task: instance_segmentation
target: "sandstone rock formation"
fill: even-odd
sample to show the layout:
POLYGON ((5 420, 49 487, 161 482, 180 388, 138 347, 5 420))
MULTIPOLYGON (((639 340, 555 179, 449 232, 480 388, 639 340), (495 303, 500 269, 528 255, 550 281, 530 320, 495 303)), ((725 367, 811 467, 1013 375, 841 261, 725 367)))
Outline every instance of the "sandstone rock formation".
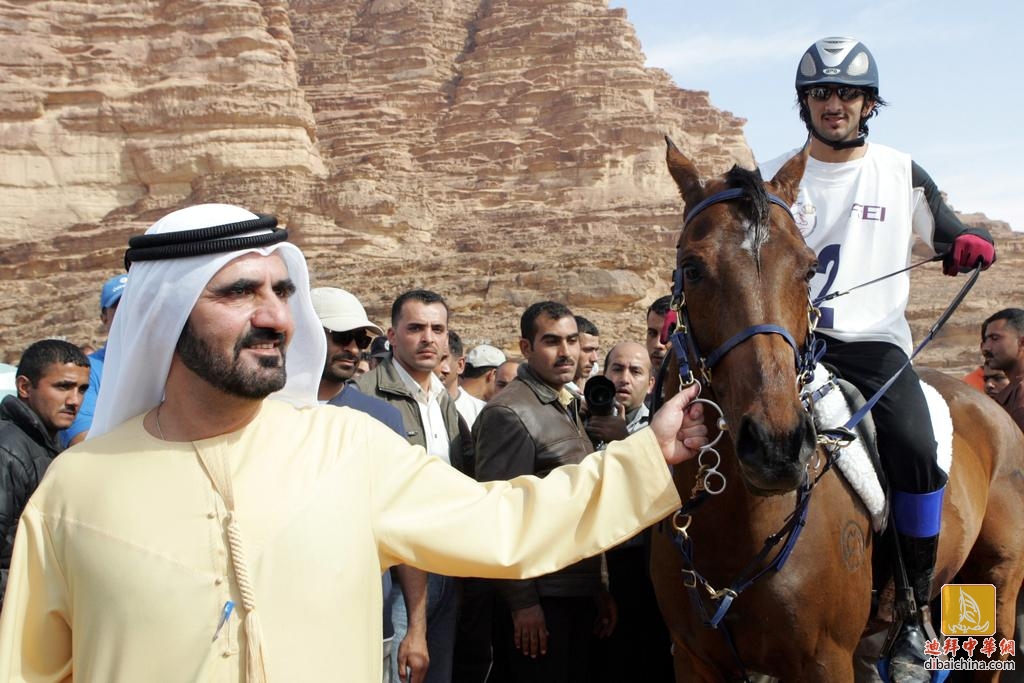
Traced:
MULTIPOLYGON (((425 285, 448 296, 454 311, 452 324, 470 344, 485 341, 514 349, 521 308, 540 298, 561 299, 599 324, 606 340, 642 336, 644 308, 666 289, 682 207, 663 162, 665 133, 710 173, 752 161, 742 133, 743 119, 712 107, 707 93, 682 90, 661 70, 644 68, 642 51, 624 10, 608 10, 606 0, 219 0, 127 0, 115 3, 62 0, 0 6, 0 199, 0 356, 11 361, 30 340, 58 334, 79 343, 98 343, 98 283, 120 269, 125 240, 171 209, 198 202, 225 201, 279 216, 308 255, 315 283, 351 288, 384 325, 392 297, 406 288, 425 285)), ((973 364, 977 322, 993 309, 1023 297, 1012 275, 1023 259, 1022 239, 1001 226, 1000 260, 925 360, 958 368, 973 364)), ((926 328, 951 284, 930 273, 916 276, 913 324, 926 328)))

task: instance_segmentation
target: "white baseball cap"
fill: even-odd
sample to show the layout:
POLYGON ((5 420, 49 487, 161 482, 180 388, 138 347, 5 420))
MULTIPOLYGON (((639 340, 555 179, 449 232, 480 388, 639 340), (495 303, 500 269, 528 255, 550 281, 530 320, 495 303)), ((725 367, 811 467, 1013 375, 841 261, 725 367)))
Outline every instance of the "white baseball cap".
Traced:
POLYGON ((506 356, 502 351, 493 346, 485 344, 481 344, 469 351, 465 358, 466 364, 474 368, 497 367, 506 362, 506 356))
POLYGON ((377 325, 368 320, 364 307, 355 296, 348 292, 339 288, 327 287, 312 288, 310 293, 314 310, 322 325, 327 329, 332 331, 341 332, 362 328, 368 328, 375 331, 378 335, 383 334, 383 330, 377 325))

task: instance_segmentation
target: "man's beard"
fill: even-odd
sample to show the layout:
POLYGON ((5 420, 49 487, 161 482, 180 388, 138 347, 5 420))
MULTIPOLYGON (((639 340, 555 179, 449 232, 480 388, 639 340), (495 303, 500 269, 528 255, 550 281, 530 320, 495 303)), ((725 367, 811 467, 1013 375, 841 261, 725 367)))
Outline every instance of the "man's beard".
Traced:
POLYGON ((286 372, 283 346, 280 350, 280 361, 276 358, 262 357, 258 358, 259 368, 249 369, 241 367, 239 362, 241 350, 251 345, 269 341, 284 341, 284 335, 261 328, 254 328, 236 342, 231 359, 219 354, 191 330, 190 324, 186 322, 176 345, 175 351, 185 366, 214 387, 234 396, 251 399, 261 399, 283 388, 286 382, 286 372))
POLYGON ((350 379, 354 376, 359 359, 359 357, 344 353, 339 353, 329 358, 325 365, 322 375, 322 379, 331 382, 342 383, 350 379), (346 371, 337 371, 334 367, 334 360, 341 359, 350 360, 353 364, 352 368, 346 371))

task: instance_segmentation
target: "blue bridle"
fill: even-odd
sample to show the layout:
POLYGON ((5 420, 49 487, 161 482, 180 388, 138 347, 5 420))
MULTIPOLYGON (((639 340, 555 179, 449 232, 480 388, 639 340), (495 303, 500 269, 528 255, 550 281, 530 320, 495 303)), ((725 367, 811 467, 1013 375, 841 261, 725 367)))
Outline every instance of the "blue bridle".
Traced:
MULTIPOLYGON (((762 334, 773 334, 781 336, 793 350, 798 376, 802 386, 812 377, 815 364, 825 350, 815 341, 813 332, 816 310, 809 304, 809 314, 811 318, 811 331, 806 346, 801 350, 791 333, 782 326, 765 323, 751 326, 733 335, 705 357, 700 353, 696 341, 691 332, 692 328, 685 303, 682 269, 677 267, 673 272, 673 298, 672 307, 676 310, 678 321, 676 331, 671 335, 670 340, 678 362, 680 379, 686 384, 692 384, 694 378, 688 358, 694 358, 707 384, 711 383, 711 370, 731 350, 751 337, 762 334)), ((683 231, 702 212, 713 205, 730 201, 748 196, 748 191, 741 188, 730 188, 708 196, 685 213, 683 231)), ((788 203, 776 195, 766 192, 769 202, 783 209, 793 219, 788 203)))

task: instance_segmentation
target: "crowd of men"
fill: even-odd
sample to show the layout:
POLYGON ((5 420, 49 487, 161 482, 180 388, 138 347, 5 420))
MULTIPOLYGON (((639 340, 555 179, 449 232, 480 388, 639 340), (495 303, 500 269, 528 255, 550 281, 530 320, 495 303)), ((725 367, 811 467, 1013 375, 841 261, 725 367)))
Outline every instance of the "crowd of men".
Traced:
MULTIPOLYGON (((645 345, 629 339, 605 346, 596 326, 557 301, 533 304, 522 315, 517 357, 487 343, 465 349, 458 334, 449 328, 450 307, 440 294, 423 289, 407 291, 395 299, 387 328, 370 320, 356 295, 336 287, 315 287, 309 292, 327 347, 317 394, 319 402, 363 411, 457 470, 483 481, 511 479, 522 474, 544 476, 557 466, 578 463, 598 446, 622 439, 647 424, 656 370, 665 358, 670 296, 662 296, 647 309, 645 345), (593 415, 581 399, 588 378, 602 375, 613 383, 614 411, 593 415)), ((647 531, 605 553, 531 580, 453 579, 401 565, 383 574, 385 668, 398 681, 508 681, 571 680, 573 669, 589 668, 588 680, 623 680, 640 671, 644 680, 672 681, 669 639, 656 605, 646 565, 647 531)), ((27 347, 17 369, 17 393, 0 403, 0 453, 4 474, 0 520, 3 524, 2 581, 6 581, 18 517, 52 459, 88 432, 103 367, 103 347, 86 358, 79 346, 50 338, 27 347)), ((995 312, 981 325, 982 366, 964 379, 995 399, 1024 430, 1024 310, 1011 308, 995 312)), ((100 297, 101 320, 109 330, 126 279, 122 274, 104 283, 100 297)))

